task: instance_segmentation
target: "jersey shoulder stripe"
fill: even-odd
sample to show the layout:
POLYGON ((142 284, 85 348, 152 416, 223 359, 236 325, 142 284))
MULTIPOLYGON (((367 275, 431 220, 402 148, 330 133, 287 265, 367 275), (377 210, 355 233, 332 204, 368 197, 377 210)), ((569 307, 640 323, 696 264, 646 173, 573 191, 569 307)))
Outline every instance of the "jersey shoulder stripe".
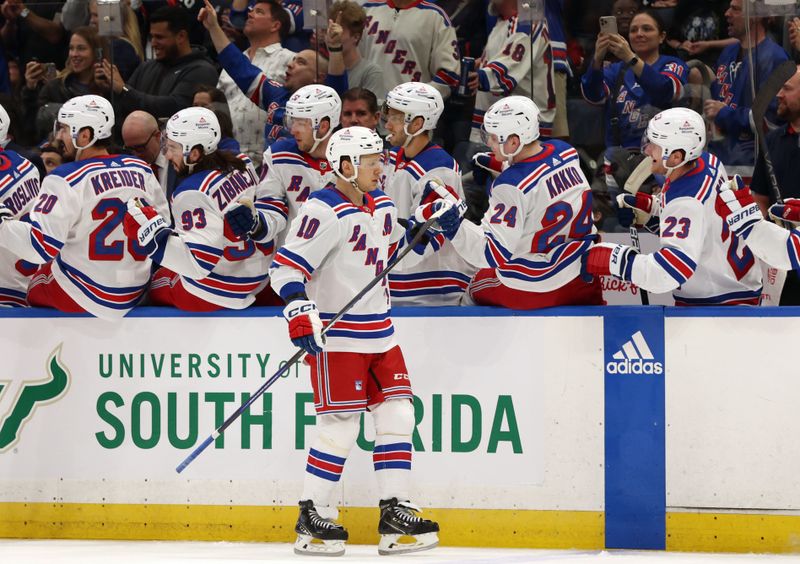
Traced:
POLYGON ((196 191, 202 193, 207 193, 210 186, 214 184, 218 180, 225 178, 221 172, 214 170, 205 170, 191 175, 183 180, 175 189, 172 196, 174 200, 180 193, 191 191, 196 191))
POLYGON ((296 269, 302 273, 307 280, 309 280, 315 270, 303 257, 289 250, 285 247, 281 247, 275 255, 271 269, 281 266, 285 266, 296 269))
POLYGON ((443 20, 446 27, 452 27, 452 23, 449 17, 445 11, 439 6, 430 2, 423 0, 416 7, 422 10, 428 11, 432 11, 440 15, 443 20))
POLYGON ((688 198, 695 199, 704 204, 715 191, 715 187, 722 179, 720 175, 719 166, 720 161, 714 156, 704 152, 696 161, 695 168, 670 184, 662 193, 662 200, 665 206, 679 198, 688 198))

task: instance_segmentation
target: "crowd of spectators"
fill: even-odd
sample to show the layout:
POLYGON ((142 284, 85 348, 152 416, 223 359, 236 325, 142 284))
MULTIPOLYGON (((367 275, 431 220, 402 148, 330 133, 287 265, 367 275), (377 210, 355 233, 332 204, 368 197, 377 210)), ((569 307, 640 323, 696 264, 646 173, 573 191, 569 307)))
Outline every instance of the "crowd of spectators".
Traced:
MULTIPOLYGON (((484 211, 486 202, 486 177, 473 167, 474 154, 487 150, 479 133, 485 110, 502 96, 521 95, 534 99, 540 111, 541 137, 564 139, 577 149, 594 195, 593 223, 602 231, 623 231, 616 220, 615 198, 631 161, 639 158, 642 137, 651 118, 660 111, 677 105, 695 109, 706 119, 711 151, 730 169, 749 177, 764 209, 773 200, 762 155, 757 159, 756 134, 766 134, 784 196, 798 196, 790 179, 800 159, 795 158, 800 112, 800 82, 794 77, 769 106, 764 124, 751 123, 750 108, 761 85, 780 63, 797 56, 800 45, 800 19, 745 17, 743 0, 545 0, 543 12, 523 21, 516 0, 339 0, 329 5, 328 24, 305 30, 302 1, 258 0, 211 1, 220 25, 212 28, 199 17, 202 1, 121 0, 122 32, 111 37, 98 15, 98 0, 39 1, 5 0, 0 7, 0 103, 11 118, 10 146, 36 165, 42 178, 68 159, 52 132, 59 106, 73 97, 92 93, 109 99, 116 114, 113 141, 117 148, 149 163, 169 199, 177 177, 162 155, 164 121, 183 108, 202 105, 217 114, 222 130, 220 148, 246 154, 259 170, 266 147, 289 134, 282 121, 287 98, 301 87, 318 82, 335 88, 342 100, 342 126, 363 125, 387 134, 379 119, 388 91, 407 81, 427 82, 440 92, 446 107, 432 138, 459 162, 470 208, 484 211), (264 74, 256 86, 242 70, 248 61, 264 74), (600 31, 599 19, 613 15, 616 29, 600 31), (461 69, 464 58, 475 59, 474 69, 461 69)), ((659 189, 655 180, 645 190, 659 189)))

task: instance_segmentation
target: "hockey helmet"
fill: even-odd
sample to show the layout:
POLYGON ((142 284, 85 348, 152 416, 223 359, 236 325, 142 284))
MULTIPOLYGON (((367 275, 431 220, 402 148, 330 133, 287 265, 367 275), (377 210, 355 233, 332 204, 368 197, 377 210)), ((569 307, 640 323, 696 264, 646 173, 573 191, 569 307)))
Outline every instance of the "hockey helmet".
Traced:
POLYGON ((509 96, 494 103, 483 116, 482 137, 487 146, 490 135, 496 136, 500 146, 500 154, 507 158, 511 158, 521 151, 523 147, 539 138, 539 109, 531 99, 523 96, 509 96), (521 144, 513 154, 506 154, 502 147, 512 135, 518 135, 521 144))
POLYGON ((417 82, 407 82, 394 87, 387 95, 384 114, 388 108, 403 112, 404 116, 404 131, 409 137, 423 132, 435 129, 438 121, 443 112, 444 104, 442 96, 438 90, 428 84, 417 82), (416 117, 422 117, 424 121, 422 129, 418 132, 412 135, 407 128, 416 117))
POLYGON ((679 167, 701 156, 706 144, 706 126, 702 117, 696 112, 687 108, 672 108, 661 112, 649 121, 646 133, 646 142, 656 145, 662 149, 662 164, 669 170, 679 167), (666 163, 670 155, 676 150, 683 150, 685 154, 683 160, 674 167, 667 167, 666 163))
POLYGON ((109 101, 101 96, 93 95, 84 95, 72 98, 63 104, 59 110, 55 128, 57 129, 60 124, 67 125, 76 148, 80 150, 90 147, 98 140, 111 137, 115 121, 114 111, 109 101), (93 130, 93 139, 85 146, 78 146, 76 141, 80 130, 87 127, 93 130))
POLYGON ((312 84, 299 89, 287 100, 284 124, 287 129, 291 129, 292 120, 301 119, 310 119, 313 132, 313 137, 315 142, 311 150, 312 151, 323 141, 327 138, 340 123, 341 109, 341 101, 336 91, 326 85, 312 84), (321 138, 316 135, 323 118, 329 118, 330 127, 327 134, 321 138))
POLYGON ((354 183, 358 173, 358 166, 360 162, 360 157, 367 155, 379 154, 383 153, 383 141, 377 133, 369 128, 357 126, 337 130, 331 137, 326 150, 326 157, 335 173, 344 180, 354 183), (341 171, 341 165, 344 158, 349 158, 355 169, 351 177, 345 177, 341 171))
POLYGON ((5 147, 9 140, 8 132, 10 125, 10 118, 6 110, 0 104, 0 147, 5 147))
POLYGON ((166 126, 166 135, 167 139, 177 143, 181 146, 185 164, 189 164, 186 160, 194 147, 201 146, 205 154, 209 154, 215 152, 221 137, 221 129, 218 119, 213 111, 203 107, 191 107, 179 111, 170 118, 166 126))

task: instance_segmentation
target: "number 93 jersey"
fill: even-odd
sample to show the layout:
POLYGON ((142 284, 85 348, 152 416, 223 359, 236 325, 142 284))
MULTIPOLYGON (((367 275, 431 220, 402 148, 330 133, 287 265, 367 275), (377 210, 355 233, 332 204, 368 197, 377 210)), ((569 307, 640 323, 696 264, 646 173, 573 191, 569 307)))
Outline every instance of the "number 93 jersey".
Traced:
POLYGON ((30 215, 30 224, 15 221, 2 232, 3 243, 21 258, 35 264, 43 264, 53 260, 52 273, 56 283, 79 305, 97 317, 120 318, 137 303, 150 279, 151 261, 136 241, 127 239, 123 232, 122 223, 127 209, 126 202, 135 197, 143 199, 166 216, 168 212, 166 200, 159 183, 149 166, 142 160, 125 155, 108 155, 65 164, 57 168, 44 178, 39 196, 30 215))
POLYGON ((244 153, 237 156, 247 165, 243 171, 232 170, 226 174, 217 170, 204 170, 191 175, 182 181, 173 194, 171 203, 176 235, 169 238, 160 264, 179 275, 186 291, 205 301, 230 309, 243 309, 253 302, 257 293, 265 286, 270 257, 274 248, 272 241, 263 243, 250 240, 242 241, 235 236, 224 219, 224 214, 244 197, 254 202, 256 195, 257 175, 250 159, 244 153))

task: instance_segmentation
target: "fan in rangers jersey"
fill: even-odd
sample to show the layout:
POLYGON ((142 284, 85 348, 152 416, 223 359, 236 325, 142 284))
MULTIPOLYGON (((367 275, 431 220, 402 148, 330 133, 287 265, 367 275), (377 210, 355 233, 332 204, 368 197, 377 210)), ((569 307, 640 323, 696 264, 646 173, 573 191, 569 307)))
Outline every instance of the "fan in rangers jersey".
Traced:
POLYGON ((592 247, 585 257, 586 270, 589 274, 614 276, 633 283, 645 290, 657 293, 672 291, 677 305, 758 305, 762 291, 760 267, 752 253, 741 240, 715 212, 716 194, 729 182, 723 165, 715 156, 704 151, 706 140, 706 128, 702 117, 694 111, 683 108, 673 108, 659 113, 649 122, 644 151, 652 160, 652 173, 667 175, 662 192, 657 197, 641 193, 620 195, 618 202, 621 208, 632 208, 639 224, 646 222, 653 214, 659 216, 661 249, 653 254, 638 254, 632 247, 616 244, 599 244, 592 247))
MULTIPOLYGON (((334 520, 338 513, 333 498, 348 455, 358 436, 361 412, 371 411, 376 435, 373 459, 380 496, 380 554, 418 551, 437 545, 438 524, 415 516, 417 509, 410 502, 411 439, 415 424, 411 385, 402 352, 395 341, 386 283, 373 286, 326 334, 327 342, 322 339, 323 320, 328 321, 381 272, 406 240, 406 232, 396 224, 397 213, 392 200, 376 188, 380 178, 383 142, 375 132, 363 127, 349 127, 332 134, 326 154, 337 176, 336 183, 312 194, 292 223, 284 246, 277 252, 269 273, 274 287, 288 304, 284 310, 292 342, 308 351, 319 431, 309 451, 296 531, 295 553, 341 555, 349 533, 334 520), (415 537, 415 543, 402 544, 397 541, 404 535, 415 537)), ((419 260, 423 255, 414 250, 404 260, 419 260)))
POLYGON ((124 155, 110 155, 108 149, 114 124, 114 110, 106 99, 94 94, 71 98, 60 108, 55 126, 55 138, 63 144, 66 157, 74 157, 74 162, 60 166, 45 178, 28 223, 16 220, 6 220, 0 226, 0 238, 4 246, 26 261, 42 265, 31 280, 28 291, 29 305, 55 308, 69 312, 89 312, 99 317, 114 318, 122 317, 139 301, 150 279, 151 262, 145 250, 135 241, 127 241, 122 231, 127 199, 138 197, 150 203, 161 212, 167 212, 166 199, 150 167, 142 160, 124 155))
POLYGON ((800 271, 800 205, 800 199, 788 198, 781 203, 773 204, 769 209, 769 215, 776 223, 781 224, 788 229, 767 221, 763 216, 749 188, 745 187, 741 177, 735 176, 733 180, 721 189, 717 196, 716 211, 726 222, 731 231, 744 240, 748 248, 760 259, 767 264, 779 269, 800 271))
POLYGON ((590 187, 580 168, 576 150, 560 140, 539 141, 538 107, 527 97, 511 96, 494 103, 484 116, 484 138, 496 157, 511 164, 492 182, 489 197, 489 208, 480 226, 462 219, 463 206, 453 206, 438 221, 444 232, 461 255, 470 263, 481 268, 469 283, 469 296, 478 305, 496 305, 517 309, 532 309, 561 305, 598 305, 603 303, 601 286, 598 280, 588 283, 581 278, 581 257, 596 237, 591 217, 592 199, 590 187))
MULTIPOLYGON (((457 200, 464 197, 459 166, 445 150, 430 140, 445 107, 440 92, 428 84, 417 82, 408 82, 395 87, 388 93, 383 112, 389 141, 393 148, 389 150, 387 163, 384 168, 384 192, 395 201, 400 219, 410 219, 419 205, 439 196, 434 191, 426 188, 430 181, 444 184, 457 200)), ((465 261, 441 234, 431 239, 432 246, 443 248, 416 266, 402 263, 388 275, 393 305, 458 305, 476 268, 465 261)))
POLYGON ((513 94, 532 98, 540 110, 540 129, 543 136, 551 138, 556 106, 553 59, 547 21, 520 22, 517 10, 517 0, 492 0, 488 8, 490 16, 496 16, 496 22, 487 40, 486 46, 479 62, 481 67, 469 74, 469 88, 476 93, 470 141, 476 144, 481 143, 481 126, 486 110, 501 97, 513 94))
POLYGON ((246 155, 217 150, 220 139, 220 125, 214 112, 205 108, 193 107, 179 111, 171 117, 166 126, 166 157, 178 174, 185 176, 173 192, 171 204, 174 228, 152 207, 144 206, 134 199, 128 201, 124 225, 126 236, 144 247, 153 261, 162 266, 154 274, 149 298, 155 305, 171 305, 187 311, 213 311, 223 309, 242 309, 253 303, 256 295, 266 284, 266 274, 273 245, 240 240, 225 227, 224 215, 227 209, 245 199, 252 201, 255 197, 257 176, 251 161, 246 155))
MULTIPOLYGON (((40 178, 38 170, 31 162, 16 152, 4 149, 9 141, 8 133, 10 119, 4 108, 0 105, 0 170, 0 223, 9 219, 27 219, 29 213, 33 207, 40 189, 40 178)), ((0 307, 22 307, 27 305, 26 296, 30 278, 36 270, 36 266, 20 259, 13 253, 0 245, 0 307)))

